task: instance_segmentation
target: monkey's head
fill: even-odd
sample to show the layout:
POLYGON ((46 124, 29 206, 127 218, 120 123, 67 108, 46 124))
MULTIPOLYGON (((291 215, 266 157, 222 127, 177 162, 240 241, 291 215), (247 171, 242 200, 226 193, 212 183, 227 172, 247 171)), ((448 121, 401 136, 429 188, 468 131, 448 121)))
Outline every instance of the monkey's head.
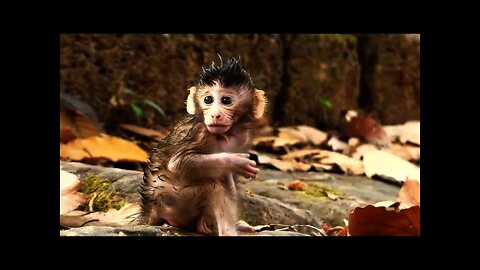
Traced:
POLYGON ((189 94, 186 102, 188 113, 197 115, 204 123, 210 133, 217 134, 223 134, 230 130, 231 127, 239 123, 246 124, 262 117, 264 113, 266 101, 264 91, 255 89, 251 78, 248 72, 243 69, 239 60, 232 58, 225 62, 220 58, 221 62, 219 66, 213 62, 207 69, 203 68, 201 73, 199 82, 194 86, 189 89, 189 94))

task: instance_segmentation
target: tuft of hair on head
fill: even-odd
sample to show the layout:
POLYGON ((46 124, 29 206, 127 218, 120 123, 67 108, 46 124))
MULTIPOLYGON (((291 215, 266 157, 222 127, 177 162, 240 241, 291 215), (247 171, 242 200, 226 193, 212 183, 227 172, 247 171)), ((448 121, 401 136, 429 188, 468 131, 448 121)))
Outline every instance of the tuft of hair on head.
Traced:
POLYGON ((206 68, 202 68, 202 71, 200 75, 200 79, 198 83, 199 86, 212 86, 218 83, 221 87, 226 88, 245 88, 251 91, 254 89, 254 85, 250 75, 247 71, 243 69, 240 61, 240 57, 237 59, 233 57, 229 58, 227 61, 223 61, 220 55, 218 55, 220 59, 220 64, 218 65, 212 61, 211 65, 206 68))

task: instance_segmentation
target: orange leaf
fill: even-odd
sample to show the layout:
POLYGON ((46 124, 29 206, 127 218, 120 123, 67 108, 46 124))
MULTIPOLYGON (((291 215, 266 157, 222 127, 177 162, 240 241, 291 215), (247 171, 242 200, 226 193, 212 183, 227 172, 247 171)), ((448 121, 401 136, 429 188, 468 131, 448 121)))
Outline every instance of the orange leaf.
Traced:
POLYGON ((298 150, 292 151, 288 153, 281 156, 280 155, 280 159, 285 160, 291 160, 299 158, 303 158, 314 154, 318 154, 322 151, 318 149, 301 149, 303 150, 298 150))
POLYGON ((167 131, 162 132, 155 130, 142 127, 129 124, 121 124, 120 127, 124 129, 132 132, 136 134, 144 136, 153 138, 158 141, 160 141, 168 135, 167 131))
MULTIPOLYGON (((66 130, 70 131, 74 135, 79 138, 87 138, 92 136, 96 136, 100 134, 100 132, 95 122, 86 116, 80 113, 73 110, 67 109, 60 109, 60 130, 63 131, 63 135, 68 134, 66 130)), ((61 138, 60 138, 62 142, 68 142, 71 136, 66 137, 62 137, 62 131, 61 134, 61 138)))
POLYGON ((397 200, 398 201, 406 207, 417 206, 421 205, 420 204, 420 187, 418 181, 412 180, 406 180, 403 184, 403 185, 399 192, 399 196, 397 200))
POLYGON ((307 185, 307 184, 299 180, 295 180, 287 184, 287 188, 290 190, 303 190, 307 185))
POLYGON ((407 209, 395 210, 388 208, 369 205, 363 208, 357 207, 349 216, 349 233, 353 236, 420 236, 420 206, 415 206, 407 209))
POLYGON ((129 141, 116 137, 105 135, 92 137, 84 139, 77 139, 65 144, 60 143, 60 157, 65 159, 76 160, 81 160, 85 158, 105 158, 115 162, 118 161, 122 161, 147 162, 147 153, 135 144, 129 141))

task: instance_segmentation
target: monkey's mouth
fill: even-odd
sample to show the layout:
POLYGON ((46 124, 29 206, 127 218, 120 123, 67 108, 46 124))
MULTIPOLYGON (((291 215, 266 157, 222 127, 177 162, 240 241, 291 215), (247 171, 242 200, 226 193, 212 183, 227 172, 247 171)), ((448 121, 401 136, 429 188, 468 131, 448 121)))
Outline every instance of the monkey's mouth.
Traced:
POLYGON ((207 125, 207 128, 210 133, 218 134, 222 134, 229 130, 230 126, 229 125, 213 124, 211 125, 207 125))

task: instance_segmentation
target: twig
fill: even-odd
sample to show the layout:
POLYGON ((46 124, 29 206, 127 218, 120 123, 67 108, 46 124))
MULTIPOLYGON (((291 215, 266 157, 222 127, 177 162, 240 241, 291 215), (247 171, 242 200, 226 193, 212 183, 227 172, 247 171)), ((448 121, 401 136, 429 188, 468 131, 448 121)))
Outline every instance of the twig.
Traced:
POLYGON ((85 222, 81 225, 78 227, 82 227, 91 222, 98 221, 100 220, 98 219, 93 219, 85 222))
POLYGON ((306 227, 314 230, 318 232, 323 236, 327 236, 326 234, 322 232, 322 230, 311 225, 299 225, 301 224, 294 225, 276 224, 270 224, 270 226, 281 226, 285 228, 277 229, 279 231, 283 231, 288 229, 292 229, 297 232, 296 228, 301 227, 306 227))
POLYGON ((94 191, 93 196, 90 200, 89 203, 89 212, 93 212, 93 204, 94 200, 97 196, 97 193, 95 192, 94 191))

